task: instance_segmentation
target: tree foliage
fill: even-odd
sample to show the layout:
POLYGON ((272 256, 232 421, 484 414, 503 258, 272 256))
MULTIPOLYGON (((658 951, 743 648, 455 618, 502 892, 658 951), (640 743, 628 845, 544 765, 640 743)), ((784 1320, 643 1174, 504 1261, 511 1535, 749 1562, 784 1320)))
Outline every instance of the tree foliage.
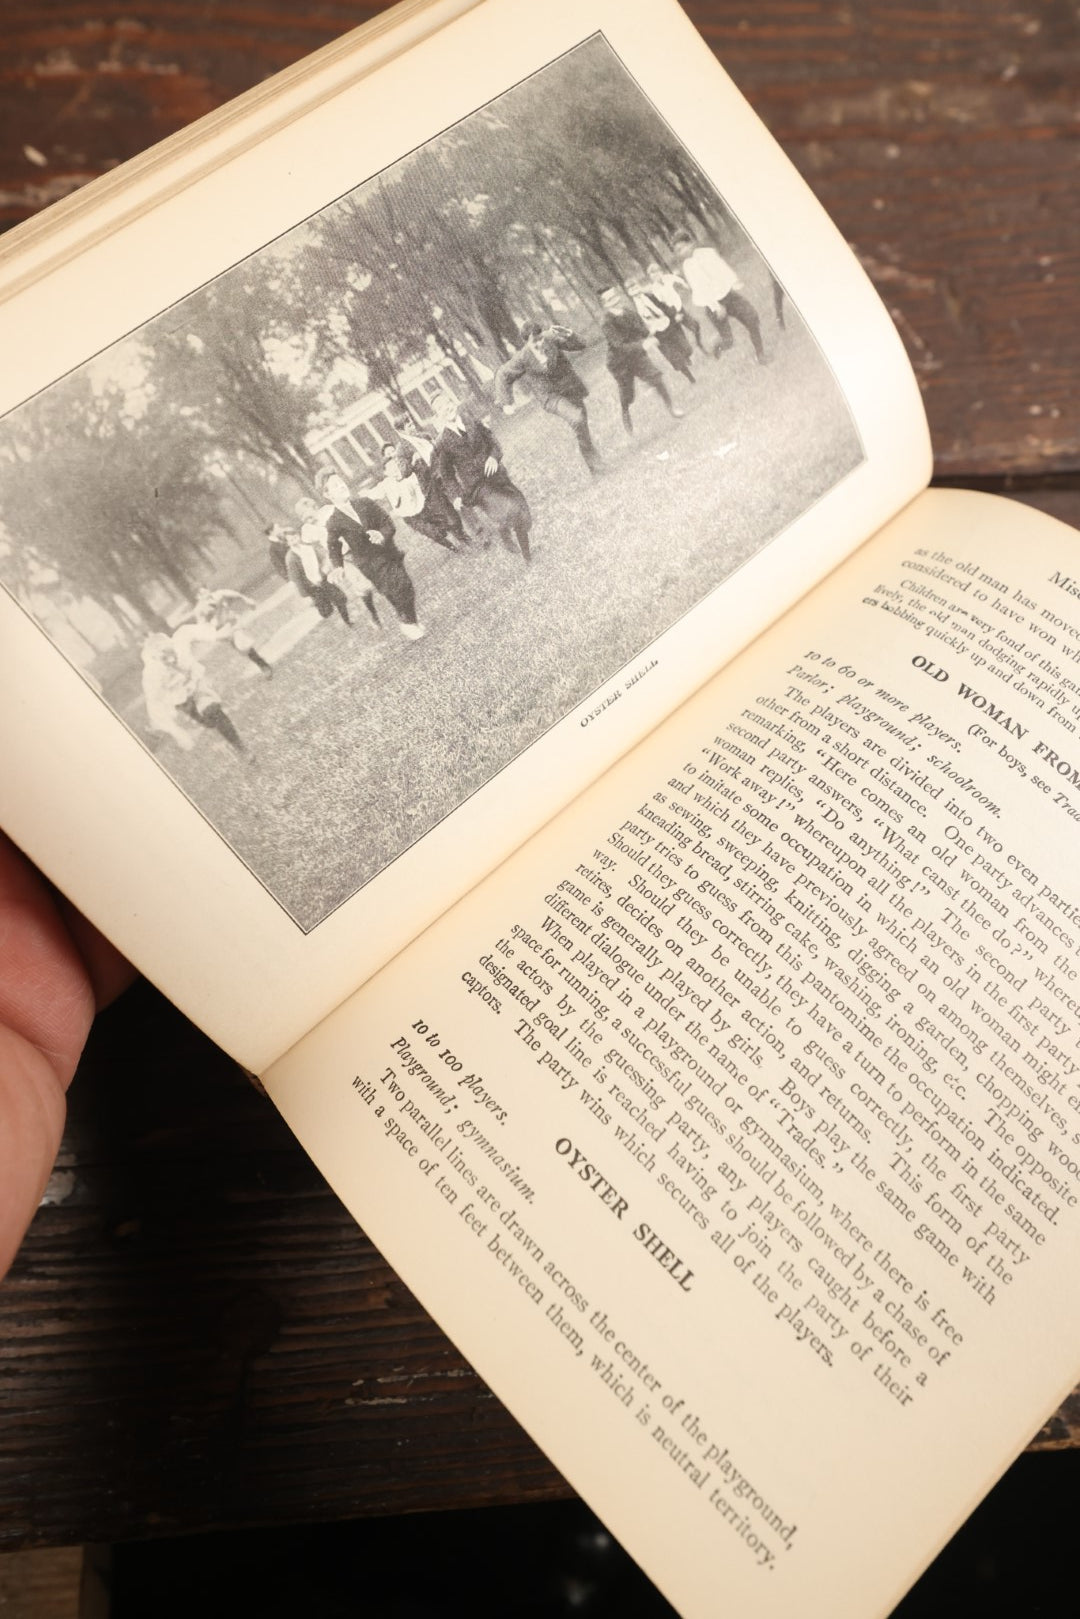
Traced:
POLYGON ((523 321, 559 308, 593 331, 599 287, 640 272, 654 257, 671 263, 671 234, 690 220, 730 252, 738 231, 690 156, 641 94, 603 41, 593 40, 507 93, 196 292, 101 357, 19 408, 0 427, 0 575, 22 593, 55 577, 57 591, 90 598, 132 622, 132 635, 158 622, 162 595, 189 600, 215 558, 226 529, 244 544, 245 511, 251 510, 249 549, 263 545, 259 515, 274 505, 282 516, 315 473, 307 437, 366 391, 382 391, 398 416, 409 413, 401 376, 409 365, 436 352, 453 361, 473 390, 513 350, 523 321))

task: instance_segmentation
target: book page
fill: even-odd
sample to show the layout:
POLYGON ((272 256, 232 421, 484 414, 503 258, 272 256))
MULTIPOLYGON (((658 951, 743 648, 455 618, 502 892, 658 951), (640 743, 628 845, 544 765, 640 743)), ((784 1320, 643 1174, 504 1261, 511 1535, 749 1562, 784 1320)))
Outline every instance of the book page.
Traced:
POLYGON ((407 43, 431 21, 443 26, 399 53, 389 32, 242 108, 103 194, 102 213, 75 207, 3 260, 0 310, 0 645, 18 701, 0 714, 0 742, 16 767, 0 788, 0 818, 32 856, 153 980, 249 1067, 265 1067, 924 485, 930 464, 921 402, 897 336, 853 256, 671 0, 530 6, 522 0, 449 1, 408 16, 407 43))
POLYGON ((730 1611, 748 1619, 883 1617, 1074 1381, 1080 1361, 1080 1302, 1073 1286, 1080 1197, 1080 863, 1072 857, 1080 814, 1080 596, 1076 536, 1049 518, 990 496, 929 492, 266 1076, 267 1089, 313 1158, 402 1277, 686 1619, 730 1611))

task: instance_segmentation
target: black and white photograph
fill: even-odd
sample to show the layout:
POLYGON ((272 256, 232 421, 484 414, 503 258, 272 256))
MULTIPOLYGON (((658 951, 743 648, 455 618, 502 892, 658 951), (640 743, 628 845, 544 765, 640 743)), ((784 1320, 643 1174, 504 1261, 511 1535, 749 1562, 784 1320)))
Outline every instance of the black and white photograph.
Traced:
POLYGON ((301 930, 310 931, 687 613, 861 464, 864 453, 844 396, 804 321, 729 207, 599 35, 486 104, 30 398, 0 420, 0 582, 301 930))

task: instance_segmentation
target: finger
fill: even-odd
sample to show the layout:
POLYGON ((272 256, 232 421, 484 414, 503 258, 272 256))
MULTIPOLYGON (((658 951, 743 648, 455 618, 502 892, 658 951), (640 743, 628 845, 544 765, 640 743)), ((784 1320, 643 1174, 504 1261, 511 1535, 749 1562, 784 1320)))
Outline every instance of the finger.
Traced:
POLYGON ((65 1089, 70 1080, 90 1026, 95 1006, 92 984, 77 947, 50 894, 37 872, 6 838, 0 835, 0 1024, 41 1051, 65 1089))
POLYGON ((73 940, 90 978, 97 1010, 101 1010, 112 1002, 136 978, 136 970, 104 936, 67 900, 58 895, 57 903, 67 931, 73 940))
POLYGON ((40 1200, 58 1147, 65 1115, 65 1094, 95 1012, 92 986, 77 947, 41 878, 15 848, 0 834, 0 1276, 6 1270, 40 1200))
POLYGON ((59 1145, 65 1117, 64 1084, 50 1061, 35 1045, 10 1028, 0 1028, 0 1277, 6 1273, 42 1197, 59 1145))

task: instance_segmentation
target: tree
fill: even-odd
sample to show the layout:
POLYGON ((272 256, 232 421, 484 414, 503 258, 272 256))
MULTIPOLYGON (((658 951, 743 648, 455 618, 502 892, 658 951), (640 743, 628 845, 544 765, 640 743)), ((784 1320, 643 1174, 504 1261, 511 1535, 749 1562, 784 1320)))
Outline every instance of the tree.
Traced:
POLYGON ((310 486, 314 468, 304 440, 319 395, 303 345, 303 304, 289 258, 266 250, 237 266, 184 301, 147 329, 152 354, 151 381, 157 405, 186 414, 201 434, 206 450, 229 459, 245 456, 310 486))
POLYGON ((198 456, 184 436, 171 435, 144 413, 133 416, 125 406, 130 390, 117 381, 101 380, 84 367, 34 398, 7 419, 0 445, 0 494, 9 546, 8 570, 26 589, 27 579, 55 577, 58 590, 93 599, 110 611, 125 602, 146 627, 160 627, 162 618, 151 598, 165 581, 180 595, 192 595, 216 514, 216 502, 207 482, 199 475, 198 456), (53 468, 62 462, 64 477, 53 477, 53 468))

